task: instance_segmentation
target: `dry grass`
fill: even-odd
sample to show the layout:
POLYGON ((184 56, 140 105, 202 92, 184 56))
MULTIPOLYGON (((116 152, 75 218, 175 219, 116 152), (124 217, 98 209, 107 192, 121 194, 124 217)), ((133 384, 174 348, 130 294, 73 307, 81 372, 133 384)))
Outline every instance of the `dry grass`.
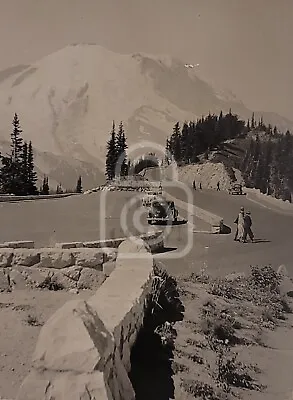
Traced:
POLYGON ((254 346, 266 348, 264 332, 274 331, 278 327, 285 323, 291 308, 288 299, 282 295, 280 289, 281 277, 270 266, 261 268, 252 267, 249 276, 240 274, 221 279, 215 279, 209 276, 204 270, 180 280, 179 291, 184 303, 186 310, 185 320, 175 326, 178 332, 178 336, 175 343, 174 375, 178 378, 174 380, 178 382, 176 390, 178 398, 190 399, 194 398, 214 400, 231 399, 235 397, 242 398, 249 392, 256 392, 265 391, 265 386, 258 380, 262 372, 256 364, 250 364, 244 356, 248 349, 254 346))

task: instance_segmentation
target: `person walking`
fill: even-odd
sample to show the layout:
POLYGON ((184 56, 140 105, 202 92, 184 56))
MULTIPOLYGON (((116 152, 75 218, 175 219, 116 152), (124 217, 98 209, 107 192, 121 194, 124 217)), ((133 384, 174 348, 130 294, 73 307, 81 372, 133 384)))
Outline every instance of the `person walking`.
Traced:
POLYGON ((199 188, 201 191, 202 189, 202 183, 200 183, 199 188))
POLYGON ((217 185, 217 191, 220 191, 220 182, 218 182, 217 185))
POLYGON ((196 188, 195 179, 193 182, 193 189, 196 190, 196 188))
POLYGON ((244 207, 241 207, 240 211, 235 221, 233 222, 237 224, 234 240, 235 241, 243 242, 244 232, 244 217, 245 215, 244 211, 244 207))
POLYGON ((248 235, 252 243, 253 241, 254 243, 254 235, 251 228, 252 224, 251 213, 250 211, 247 211, 244 217, 244 227, 243 242, 246 243, 247 235, 248 235))

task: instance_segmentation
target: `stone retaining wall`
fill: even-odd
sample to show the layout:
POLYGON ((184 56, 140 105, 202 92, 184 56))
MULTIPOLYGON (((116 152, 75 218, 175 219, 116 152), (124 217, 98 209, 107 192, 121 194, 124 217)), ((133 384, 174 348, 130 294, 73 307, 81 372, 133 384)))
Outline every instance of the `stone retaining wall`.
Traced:
MULTIPOLYGON (((55 244, 53 248, 63 249, 82 248, 106 248, 108 247, 113 248, 117 248, 127 238, 126 237, 122 238, 110 239, 93 241, 77 242, 60 242, 55 244)), ((161 231, 157 230, 154 230, 140 235, 136 238, 140 238, 146 242, 150 247, 151 251, 157 251, 164 248, 164 238, 161 231)), ((20 248, 32 249, 36 247, 34 241, 7 241, 0 245, 0 249, 13 248, 15 249, 20 248)))
POLYGON ((7 202, 24 201, 33 200, 50 199, 61 198, 76 195, 80 195, 77 193, 64 193, 62 194, 42 195, 22 196, 16 196, 4 195, 0 195, 0 202, 7 202))
POLYGON ((109 248, 93 249, 86 248, 74 249, 46 248, 34 249, 14 248, 2 248, 0 251, 0 291, 7 291, 15 289, 24 289, 28 287, 42 287, 46 284, 54 283, 56 287, 67 290, 92 289, 97 289, 111 273, 114 269, 117 255, 117 248, 109 248))
MULTIPOLYGON (((55 247, 66 249, 75 248, 84 248, 82 247, 91 248, 103 248, 107 247, 116 248, 127 238, 119 238, 103 240, 94 241, 80 242, 72 242, 56 243, 55 247)), ((156 230, 158 231, 153 231, 142 234, 137 237, 145 241, 149 245, 151 252, 157 251, 164 248, 164 243, 162 231, 156 230)))
MULTIPOLYGON (((33 241, 22 241, 6 242, 0 245, 0 291, 7 291, 15 289, 24 289, 28 287, 34 287, 39 288, 45 285, 53 284, 58 288, 67 290, 96 289, 102 284, 115 268, 115 261, 117 256, 118 246, 127 238, 120 238, 101 241, 57 243, 54 248, 44 248, 34 249, 35 245, 33 241)), ((138 238, 143 240, 151 252, 155 252, 164 248, 164 238, 161 231, 154 231, 140 235, 138 238)), ((136 240, 134 237, 130 240, 136 240)))
POLYGON ((33 368, 20 387, 16 400, 62 400, 66 399, 77 400, 88 400, 92 399, 107 400, 135 400, 135 394, 128 375, 130 371, 130 353, 142 324, 149 297, 153 290, 153 270, 154 262, 144 243, 140 238, 135 243, 131 240, 126 240, 119 246, 115 269, 111 275, 88 301, 77 300, 68 302, 51 317, 42 328, 38 340, 33 357, 33 368), (133 257, 135 253, 142 256, 138 261, 133 257), (127 258, 129 254, 133 255, 127 258))

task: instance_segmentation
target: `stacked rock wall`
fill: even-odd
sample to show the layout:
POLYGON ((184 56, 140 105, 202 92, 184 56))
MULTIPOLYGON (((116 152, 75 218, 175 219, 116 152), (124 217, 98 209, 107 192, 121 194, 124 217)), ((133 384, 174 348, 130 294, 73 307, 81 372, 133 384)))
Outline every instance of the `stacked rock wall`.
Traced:
POLYGON ((142 326, 146 307, 152 290, 154 260, 141 238, 136 241, 126 240, 119 246, 115 269, 104 283, 88 301, 69 301, 52 316, 42 328, 33 357, 33 366, 32 370, 21 386, 16 400, 62 400, 66 399, 77 400, 89 400, 93 399, 106 400, 135 400, 135 394, 128 374, 130 370, 130 353, 139 331, 142 326))
MULTIPOLYGON (((118 238, 109 240, 86 242, 76 242, 56 243, 55 247, 51 248, 43 248, 35 249, 33 241, 22 241, 6 242, 0 245, 0 292, 15 289, 24 289, 27 287, 47 287, 54 284, 56 289, 74 290, 87 289, 95 290, 101 285, 114 269, 117 255, 118 247, 126 238, 118 238)), ((164 247, 164 239, 161 231, 153 231, 139 236, 138 238, 143 240, 151 252, 156 252, 164 247)))
POLYGON ((24 289, 27 287, 41 287, 46 284, 55 283, 56 287, 62 289, 96 289, 101 285, 114 269, 117 252, 117 248, 103 248, 99 249, 91 248, 70 249, 52 248, 29 249, 25 248, 1 248, 0 253, 0 290, 24 289))

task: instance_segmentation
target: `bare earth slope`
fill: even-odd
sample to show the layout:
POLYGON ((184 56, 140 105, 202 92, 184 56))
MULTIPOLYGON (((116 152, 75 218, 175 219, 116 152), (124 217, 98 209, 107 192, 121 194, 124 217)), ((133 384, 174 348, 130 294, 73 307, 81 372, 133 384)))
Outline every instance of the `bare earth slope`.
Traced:
MULTIPOLYGON (((25 138, 32 141, 38 151, 88 162, 102 170, 104 166, 105 143, 113 120, 118 123, 123 119, 127 131, 128 143, 133 144, 141 140, 148 140, 164 144, 176 121, 192 120, 210 112, 228 111, 230 107, 245 119, 251 116, 251 111, 233 97, 216 91, 208 84, 198 78, 194 69, 186 68, 183 62, 167 56, 154 56, 143 54, 124 55, 115 53, 96 45, 79 45, 68 46, 42 59, 30 66, 15 67, 0 74, 0 139, 8 140, 14 111, 19 114, 25 138)), ((293 123, 275 114, 263 113, 265 121, 278 125, 280 129, 293 127, 293 123)))

